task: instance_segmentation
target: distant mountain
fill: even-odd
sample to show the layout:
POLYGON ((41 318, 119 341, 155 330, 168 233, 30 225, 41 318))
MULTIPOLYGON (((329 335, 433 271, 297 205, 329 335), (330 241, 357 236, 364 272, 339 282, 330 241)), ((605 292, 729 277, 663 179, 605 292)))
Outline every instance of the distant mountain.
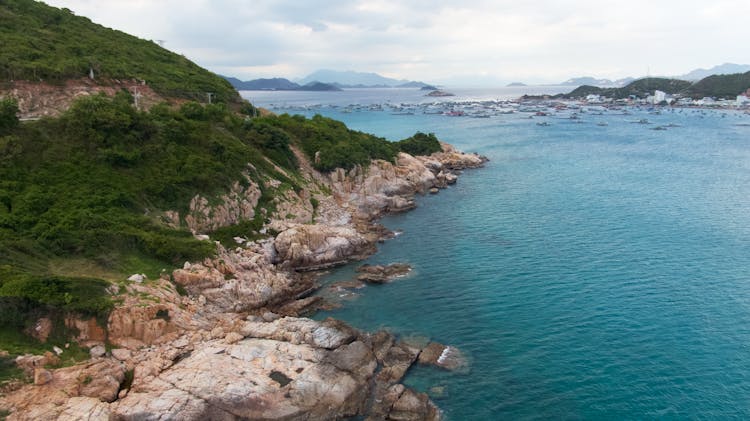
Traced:
POLYGON ((304 91, 341 91, 342 89, 335 85, 327 83, 315 81, 308 83, 293 90, 304 91))
POLYGON ((293 90, 301 86, 284 78, 256 79, 248 81, 242 81, 236 78, 230 77, 224 77, 238 90, 293 90))
POLYGON ((682 76, 677 76, 678 79, 697 81, 713 75, 720 75, 744 73, 750 71, 750 64, 743 64, 726 63, 707 69, 696 69, 682 76))
POLYGON ((394 86, 400 88, 417 88, 422 89, 426 87, 433 87, 433 86, 422 82, 416 81, 412 81, 410 82, 405 83, 398 85, 394 86))
POLYGON ((615 80, 603 79, 599 79, 591 77, 579 77, 575 78, 571 78, 559 84, 565 86, 580 86, 585 85, 589 86, 606 87, 620 87, 625 86, 635 80, 634 78, 626 78, 615 80))
POLYGON ((290 81, 284 78, 256 79, 248 81, 242 81, 236 78, 223 76, 236 90, 286 90, 309 91, 338 91, 342 89, 334 85, 315 81, 302 85, 290 81))
POLYGON ((305 84, 315 81, 332 84, 341 88, 376 88, 399 87, 409 87, 420 88, 427 85, 421 82, 394 79, 385 77, 375 73, 369 73, 350 71, 339 71, 325 69, 318 70, 303 78, 296 83, 305 84))

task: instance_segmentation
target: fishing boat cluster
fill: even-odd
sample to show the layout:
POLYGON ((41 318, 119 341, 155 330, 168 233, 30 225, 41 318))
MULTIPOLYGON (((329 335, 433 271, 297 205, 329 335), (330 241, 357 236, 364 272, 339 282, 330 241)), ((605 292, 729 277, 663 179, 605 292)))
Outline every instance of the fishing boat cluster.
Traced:
MULTIPOLYGON (((334 105, 336 104, 292 105, 271 104, 270 108, 275 112, 298 113, 312 113, 322 111, 334 111, 342 113, 383 112, 401 116, 426 115, 431 114, 454 118, 495 118, 508 115, 515 115, 521 118, 537 119, 537 126, 552 126, 556 120, 565 120, 577 123, 591 122, 599 126, 608 126, 604 117, 586 118, 592 116, 636 116, 627 121, 638 124, 651 125, 651 121, 643 115, 657 115, 669 113, 684 113, 691 114, 700 119, 710 113, 720 113, 722 117, 750 117, 750 111, 746 110, 709 108, 701 107, 682 107, 635 104, 631 105, 613 104, 590 104, 582 101, 533 99, 526 100, 441 101, 418 103, 391 103, 334 105)), ((666 125, 653 125, 653 130, 665 130, 676 125, 668 124, 666 125)))

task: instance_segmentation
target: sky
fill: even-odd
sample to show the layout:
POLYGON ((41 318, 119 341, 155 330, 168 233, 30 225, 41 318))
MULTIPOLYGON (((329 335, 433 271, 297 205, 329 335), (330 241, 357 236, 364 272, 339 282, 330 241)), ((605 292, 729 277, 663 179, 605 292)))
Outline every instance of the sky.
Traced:
POLYGON ((213 72, 246 80, 272 77, 301 78, 318 69, 348 70, 378 73, 387 77, 463 86, 498 85, 511 82, 554 83, 581 76, 613 79, 651 75, 674 76, 728 62, 744 64, 750 62, 750 0, 535 0, 531 1, 507 0, 189 0, 46 0, 49 5, 66 8, 97 23, 147 39, 163 41, 164 47, 183 55, 213 72))

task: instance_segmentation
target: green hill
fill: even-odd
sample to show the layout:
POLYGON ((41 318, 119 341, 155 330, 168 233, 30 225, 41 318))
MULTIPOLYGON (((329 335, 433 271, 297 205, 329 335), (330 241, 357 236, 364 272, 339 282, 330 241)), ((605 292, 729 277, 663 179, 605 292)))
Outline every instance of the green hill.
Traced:
POLYGON ((621 88, 602 88, 586 85, 580 86, 562 97, 571 98, 581 98, 591 94, 595 94, 617 99, 627 98, 632 95, 642 98, 652 95, 656 89, 671 94, 678 94, 694 98, 713 97, 731 99, 750 88, 750 72, 740 74, 718 75, 709 76, 695 83, 676 79, 660 78, 646 78, 637 80, 621 88))
POLYGON ((70 10, 54 8, 31 0, 2 0, 0 4, 0 37, 2 44, 0 51, 0 81, 8 82, 22 80, 59 83, 65 80, 86 77, 92 68, 97 81, 106 84, 109 79, 142 79, 161 96, 173 98, 206 99, 206 92, 214 92, 217 102, 231 102, 240 100, 238 94, 226 80, 198 66, 182 56, 169 51, 152 42, 95 24, 85 17, 75 16, 70 10))
POLYGON ((687 92, 692 98, 714 97, 732 99, 737 95, 747 90, 750 86, 750 72, 733 74, 723 75, 715 75, 707 77, 697 82, 690 87, 687 92))
POLYGON ((674 79, 662 78, 644 78, 632 82, 624 87, 618 88, 603 88, 586 85, 580 86, 564 96, 570 98, 579 98, 584 97, 590 94, 600 95, 612 98, 619 99, 627 98, 632 95, 642 98, 652 95, 655 90, 659 90, 671 94, 675 94, 682 93, 691 86, 691 82, 674 79))
MULTIPOLYGON (((322 171, 368 164, 374 158, 393 160, 399 151, 427 154, 441 149, 436 136, 419 133, 398 143, 348 129, 343 123, 319 116, 310 119, 288 115, 259 117, 250 103, 235 108, 223 103, 204 105, 187 100, 178 107, 158 103, 146 111, 135 109, 132 96, 124 89, 111 98, 103 94, 81 97, 58 117, 20 123, 17 116, 18 108, 13 98, 0 98, 0 349, 19 349, 19 333, 42 314, 78 313, 104 317, 114 304, 104 289, 134 273, 145 273, 152 278, 187 260, 196 260, 216 253, 213 243, 194 239, 184 220, 191 200, 197 194, 216 204, 236 182, 258 185, 262 193, 253 219, 207 233, 214 239, 233 247, 233 236, 257 237, 266 217, 275 211, 275 198, 291 190, 325 194, 326 189, 303 179, 292 146, 304 152, 316 168, 322 171), (178 226, 164 218, 167 210, 180 212, 178 226)), ((67 77, 79 77, 87 62, 81 57, 96 57, 100 72, 116 77, 136 70, 190 72, 184 78, 161 79, 164 92, 191 93, 198 87, 217 91, 229 83, 151 43, 94 25, 87 20, 31 1, 0 2, 3 35, 23 43, 1 51, 4 69, 15 77, 42 74, 62 82, 67 77), (52 32, 77 31, 76 43, 85 46, 75 58, 68 61, 63 51, 73 47, 72 38, 52 32), (106 53, 97 49, 109 34, 125 41, 121 50, 115 40, 106 53), (21 30, 22 21, 32 24, 31 30, 21 30), (4 24, 7 17, 12 24, 13 32, 4 24)), ((229 87, 222 98, 231 100, 239 96, 229 87)), ((313 209, 317 199, 309 199, 313 209)))

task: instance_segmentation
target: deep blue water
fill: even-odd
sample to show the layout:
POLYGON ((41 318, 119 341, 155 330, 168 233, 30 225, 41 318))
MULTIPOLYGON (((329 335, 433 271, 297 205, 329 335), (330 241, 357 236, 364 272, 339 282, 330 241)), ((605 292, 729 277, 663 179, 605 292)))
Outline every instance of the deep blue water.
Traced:
MULTIPOLYGON (((470 358, 470 371, 458 373, 423 367, 412 368, 404 382, 423 392, 444 385, 445 393, 433 398, 451 420, 528 419, 750 419, 750 131, 750 116, 734 112, 682 110, 655 115, 636 109, 633 115, 582 115, 581 122, 545 117, 552 125, 541 127, 525 113, 478 119, 425 115, 402 116, 381 112, 340 113, 332 108, 317 111, 344 121, 351 127, 396 140, 422 129, 465 150, 479 152, 492 159, 485 169, 466 171, 457 184, 435 196, 422 197, 416 210, 382 220, 388 227, 405 231, 368 260, 372 263, 409 262, 415 269, 411 276, 386 285, 366 287, 340 309, 317 315, 337 317, 367 331, 385 327, 400 335, 425 336, 459 348, 470 358), (649 130, 657 124, 678 124, 663 131, 649 130), (632 122, 645 117, 656 124, 644 125, 632 122), (607 120, 606 128, 595 124, 607 120)), ((355 264, 333 271, 328 280, 348 279, 355 264)))

